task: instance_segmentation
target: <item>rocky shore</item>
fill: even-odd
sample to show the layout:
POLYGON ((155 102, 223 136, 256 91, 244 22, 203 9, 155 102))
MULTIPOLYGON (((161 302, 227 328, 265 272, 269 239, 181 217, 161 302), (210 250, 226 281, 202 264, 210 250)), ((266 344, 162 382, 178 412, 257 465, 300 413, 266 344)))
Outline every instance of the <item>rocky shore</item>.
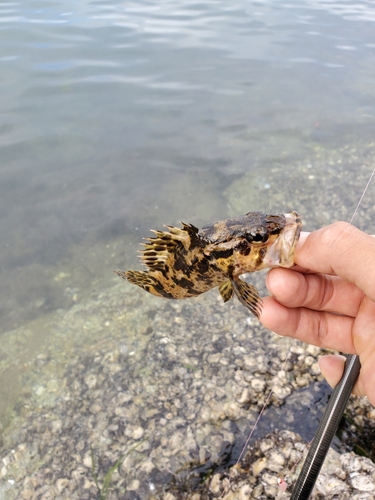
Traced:
MULTIPOLYGON (((17 374, 22 387, 18 400, 13 407, 9 424, 2 429, 0 461, 0 498, 5 500, 90 499, 202 499, 218 498, 226 491, 224 498, 271 498, 278 494, 277 477, 289 475, 311 438, 327 399, 328 391, 319 372, 317 361, 321 352, 318 348, 293 342, 266 330, 236 300, 224 305, 215 290, 196 299, 176 302, 155 298, 125 283, 121 283, 100 295, 49 318, 48 334, 34 359, 28 361, 17 374), (272 395, 244 458, 239 465, 234 466, 257 417, 272 388, 272 395), (305 431, 304 441, 294 432, 305 431), (232 478, 228 491, 228 476, 232 478)), ((327 473, 336 486, 324 493, 324 498, 368 498, 375 484, 373 464, 368 460, 347 453, 336 457, 335 470, 327 473)), ((368 428, 372 426, 374 409, 363 399, 355 398, 350 411, 352 422, 368 428)), ((20 328, 4 337, 3 352, 13 353, 12 343, 32 342, 32 333, 20 328)), ((264 279, 261 274, 252 277, 252 283, 261 288, 264 279)), ((347 444, 337 441, 336 446, 340 452, 348 452, 347 444)), ((3 355, 2 370, 6 369, 12 358, 3 355)))
MULTIPOLYGON (((216 289, 195 299, 176 302, 156 298, 122 282, 99 293, 79 281, 86 294, 77 296, 75 284, 65 288, 73 303, 70 308, 57 310, 2 335, 0 349, 1 400, 0 449, 0 500, 89 500, 93 499, 124 500, 179 500, 288 498, 308 443, 312 438, 330 393, 319 372, 318 359, 323 350, 284 338, 264 329, 236 300, 223 304, 216 289), (236 463, 266 400, 267 406, 240 462, 236 463), (279 488, 278 477, 286 481, 287 489, 279 488)), ((277 161, 264 180, 262 163, 254 164, 248 174, 232 181, 224 193, 229 213, 233 215, 256 209, 277 212, 298 209, 303 216, 305 229, 310 230, 338 219, 349 220, 375 162, 374 143, 359 148, 346 146, 333 151, 318 146, 307 162, 302 160, 286 170, 285 164, 277 161)), ((365 398, 351 397, 343 425, 311 498, 368 500, 375 497, 375 475, 373 462, 359 454, 374 458, 375 411, 365 398)), ((369 232, 373 226, 374 210, 371 196, 366 196, 356 217, 356 225, 369 232)), ((264 272, 251 276, 251 282, 265 295, 264 272)), ((97 258, 101 264, 111 250, 107 244, 97 258)), ((59 271, 59 284, 68 275, 59 271)), ((77 259, 82 267, 81 252, 77 259)))

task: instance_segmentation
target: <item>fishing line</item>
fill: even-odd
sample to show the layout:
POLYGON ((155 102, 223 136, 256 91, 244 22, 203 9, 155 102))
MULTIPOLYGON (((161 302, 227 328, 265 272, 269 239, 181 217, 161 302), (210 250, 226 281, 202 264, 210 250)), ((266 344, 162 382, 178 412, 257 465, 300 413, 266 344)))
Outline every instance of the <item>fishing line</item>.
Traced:
MULTIPOLYGON (((315 483, 341 419, 351 393, 360 371, 360 364, 359 357, 355 355, 348 355, 346 361, 344 372, 342 378, 333 391, 329 402, 313 440, 309 443, 310 447, 299 476, 295 484, 290 500, 308 500, 310 496, 315 483)), ((237 460, 234 467, 238 465, 241 460, 260 419, 264 412, 272 395, 276 382, 275 381, 257 418, 253 426, 237 460)), ((349 223, 352 223, 375 174, 375 167, 374 167, 355 209, 349 223)), ((282 369, 284 369, 296 341, 295 339, 284 362, 282 369)), ((220 498, 223 498, 230 486, 232 477, 230 476, 229 481, 220 498)))
MULTIPOLYGON (((347 355, 343 376, 332 392, 330 399, 314 437, 298 478, 293 489, 290 500, 309 500, 316 481, 340 422, 354 386, 358 378, 361 366, 359 356, 357 355, 347 355)), ((350 220, 351 225, 367 190, 375 173, 375 168, 374 168, 352 216, 350 220)))
MULTIPOLYGON (((239 456, 235 465, 238 465, 253 434, 256 428, 258 423, 264 412, 273 393, 275 387, 277 383, 277 377, 271 388, 263 406, 255 422, 245 443, 239 456)), ((289 350, 286 358, 282 366, 281 370, 283 371, 285 368, 292 350, 296 342, 296 339, 294 339, 293 343, 289 350)))
POLYGON ((358 203, 350 220, 349 223, 352 224, 354 218, 361 204, 367 190, 370 184, 375 173, 375 167, 371 174, 369 179, 363 192, 358 203))
MULTIPOLYGON (((256 420, 251 429, 246 441, 236 462, 233 467, 237 466, 241 460, 252 436, 255 431, 258 424, 265 410, 274 391, 274 389, 277 383, 277 377, 275 377, 275 380, 271 388, 259 414, 256 420)), ((288 361, 293 348, 296 343, 297 339, 295 339, 289 349, 288 353, 284 362, 281 369, 283 371, 285 368, 288 361)), ((230 486, 231 481, 232 477, 230 475, 228 485, 224 489, 222 494, 220 498, 223 498, 227 491, 230 486)))

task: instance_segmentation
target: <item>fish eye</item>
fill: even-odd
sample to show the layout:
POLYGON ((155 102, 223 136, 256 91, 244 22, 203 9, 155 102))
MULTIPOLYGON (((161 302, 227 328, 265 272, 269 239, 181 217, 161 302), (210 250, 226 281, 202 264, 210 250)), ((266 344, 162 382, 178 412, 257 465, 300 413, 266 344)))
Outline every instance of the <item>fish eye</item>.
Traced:
POLYGON ((266 229, 261 227, 247 233, 246 234, 246 238, 249 243, 265 243, 268 239, 269 235, 266 229))

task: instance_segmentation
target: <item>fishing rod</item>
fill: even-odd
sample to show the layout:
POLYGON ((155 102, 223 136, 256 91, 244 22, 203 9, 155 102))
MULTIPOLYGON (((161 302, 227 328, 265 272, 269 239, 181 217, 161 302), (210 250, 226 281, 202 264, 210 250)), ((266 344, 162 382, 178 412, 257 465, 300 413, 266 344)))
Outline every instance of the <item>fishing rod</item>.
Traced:
MULTIPOLYGON (((355 383, 358 378, 361 366, 359 356, 355 355, 347 355, 345 365, 344 372, 341 379, 334 389, 312 442, 304 463, 291 495, 290 500, 308 500, 311 494, 320 471, 337 430, 355 383)), ((365 188, 350 220, 351 225, 375 172, 374 168, 365 188)))
POLYGON ((308 500, 314 487, 316 481, 340 422, 355 383, 359 375, 360 369, 360 363, 359 356, 355 355, 348 355, 346 359, 345 367, 343 375, 340 381, 334 389, 323 416, 312 442, 304 463, 291 495, 290 500, 308 500))

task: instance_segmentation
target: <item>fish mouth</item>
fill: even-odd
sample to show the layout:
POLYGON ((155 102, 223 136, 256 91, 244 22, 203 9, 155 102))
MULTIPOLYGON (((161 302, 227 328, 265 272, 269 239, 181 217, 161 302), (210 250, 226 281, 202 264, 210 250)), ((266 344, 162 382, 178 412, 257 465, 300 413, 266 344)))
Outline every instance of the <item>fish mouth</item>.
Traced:
POLYGON ((281 267, 288 268, 294 266, 294 253, 302 228, 302 220, 300 215, 295 210, 284 214, 286 223, 285 226, 277 238, 267 250, 267 253, 264 259, 264 263, 268 267, 281 267))

